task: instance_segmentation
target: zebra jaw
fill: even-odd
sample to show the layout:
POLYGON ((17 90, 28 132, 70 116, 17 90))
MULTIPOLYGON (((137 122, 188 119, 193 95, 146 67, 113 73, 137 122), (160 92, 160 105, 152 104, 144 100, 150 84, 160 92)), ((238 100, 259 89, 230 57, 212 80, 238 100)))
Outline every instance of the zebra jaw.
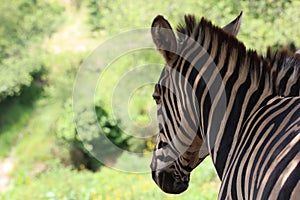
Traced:
POLYGON ((161 165, 160 160, 155 157, 157 156, 153 156, 153 158, 150 167, 152 171, 152 178, 157 185, 158 185, 161 190, 167 193, 174 194, 178 194, 183 192, 188 188, 189 184, 190 177, 190 173, 186 172, 188 174, 186 174, 182 176, 176 175, 174 169, 174 163, 172 162, 166 165, 161 165))
POLYGON ((175 178, 174 174, 166 171, 164 170, 160 170, 162 171, 152 171, 152 177, 156 184, 158 185, 161 190, 167 193, 172 194, 179 194, 183 192, 187 189, 189 185, 190 175, 183 177, 183 179, 177 180, 177 178, 175 178))

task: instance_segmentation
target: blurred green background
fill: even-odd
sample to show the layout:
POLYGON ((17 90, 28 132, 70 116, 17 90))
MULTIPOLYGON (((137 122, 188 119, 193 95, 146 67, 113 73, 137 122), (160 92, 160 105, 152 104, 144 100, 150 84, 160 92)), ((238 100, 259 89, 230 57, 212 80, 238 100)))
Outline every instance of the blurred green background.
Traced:
MULTIPOLYGON (((158 1, 150 0, 141 1, 131 0, 124 1, 118 0, 21 0, 7 1, 1 0, 0 9, 0 199, 119 199, 216 199, 220 183, 209 158, 192 173, 190 187, 185 193, 178 195, 169 195, 162 193, 152 180, 150 172, 137 174, 123 172, 106 167, 91 156, 83 146, 82 138, 78 136, 73 119, 72 104, 72 90, 78 68, 99 44, 119 33, 138 28, 150 27, 153 18, 158 14, 163 14, 173 26, 182 21, 184 13, 194 14, 199 18, 204 16, 220 26, 224 25, 236 17, 243 9, 243 21, 238 38, 249 48, 255 49, 263 55, 267 46, 288 48, 292 51, 300 47, 300 2, 296 0, 238 1, 223 0, 158 1)), ((145 63, 164 63, 157 52, 150 51, 133 53, 119 60, 113 70, 106 70, 105 75, 107 81, 98 86, 95 99, 96 121, 88 121, 90 115, 82 106, 82 115, 87 120, 81 128, 87 132, 87 140, 101 140, 100 134, 91 136, 89 133, 94 125, 100 124, 106 136, 118 146, 129 151, 144 154, 152 151, 156 136, 141 140, 125 133, 117 124, 123 122, 112 119, 111 97, 110 93, 121 76, 133 66, 145 63)), ((151 122, 148 111, 156 107, 151 97, 152 87, 139 87, 130 103, 129 111, 133 121, 140 126, 145 126, 151 122)), ((103 143, 105 154, 111 163, 130 166, 149 166, 149 159, 142 157, 131 157, 127 154, 116 155, 103 143)), ((134 127, 124 125, 126 131, 136 135, 134 127)), ((150 127, 148 131, 155 134, 157 127, 150 127)))

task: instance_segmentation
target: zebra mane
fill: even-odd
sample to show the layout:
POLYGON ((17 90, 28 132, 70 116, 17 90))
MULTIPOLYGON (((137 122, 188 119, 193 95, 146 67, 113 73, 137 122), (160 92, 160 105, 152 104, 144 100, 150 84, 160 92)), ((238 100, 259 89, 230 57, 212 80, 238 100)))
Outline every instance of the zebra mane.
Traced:
MULTIPOLYGON (((230 49, 236 49, 238 52, 238 62, 242 63, 248 58, 250 61, 250 72, 252 71, 257 77, 255 78, 259 80, 259 79, 263 73, 267 73, 271 79, 273 89, 275 93, 282 96, 281 89, 279 84, 277 89, 276 87, 277 78, 280 73, 286 72, 285 76, 286 76, 285 81, 291 81, 290 76, 297 80, 299 86, 294 89, 299 91, 298 96, 300 92, 300 54, 293 54, 288 50, 283 48, 279 50, 273 51, 269 48, 267 48, 266 56, 259 55, 255 50, 250 49, 246 49, 245 45, 241 42, 234 36, 228 33, 221 28, 212 24, 212 22, 202 17, 199 21, 194 15, 184 15, 184 23, 179 24, 176 29, 180 34, 178 34, 179 43, 183 43, 189 38, 193 39, 201 44, 203 39, 203 35, 207 34, 208 31, 212 36, 217 38, 218 44, 227 43, 230 49), (255 68, 252 66, 261 66, 262 69, 255 68)), ((210 51, 207 49, 208 53, 210 51)))

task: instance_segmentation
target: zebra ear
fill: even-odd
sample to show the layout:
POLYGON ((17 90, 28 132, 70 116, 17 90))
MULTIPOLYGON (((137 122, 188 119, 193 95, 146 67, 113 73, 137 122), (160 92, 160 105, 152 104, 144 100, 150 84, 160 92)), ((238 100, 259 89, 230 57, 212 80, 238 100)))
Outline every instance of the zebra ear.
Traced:
POLYGON ((238 33, 240 29, 240 27, 242 20, 242 16, 243 12, 241 11, 239 15, 238 15, 236 19, 235 19, 231 22, 225 26, 223 27, 223 31, 224 30, 228 33, 232 35, 237 36, 238 33))
POLYGON ((168 64, 171 66, 172 62, 176 59, 177 55, 176 53, 177 51, 177 41, 174 33, 171 26, 167 20, 162 16, 158 15, 153 21, 151 29, 152 38, 155 45, 158 50, 162 55, 168 64))

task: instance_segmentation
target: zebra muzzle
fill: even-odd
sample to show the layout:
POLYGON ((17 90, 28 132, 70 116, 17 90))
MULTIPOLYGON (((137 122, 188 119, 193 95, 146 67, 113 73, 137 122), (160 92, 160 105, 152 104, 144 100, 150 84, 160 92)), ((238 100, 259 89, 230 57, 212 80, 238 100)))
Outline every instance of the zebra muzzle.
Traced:
POLYGON ((165 171, 152 171, 152 177, 156 184, 159 186, 161 190, 167 193, 174 194, 178 194, 183 192, 188 188, 189 184, 189 177, 184 178, 184 180, 182 181, 178 181, 174 178, 173 174, 165 171))

